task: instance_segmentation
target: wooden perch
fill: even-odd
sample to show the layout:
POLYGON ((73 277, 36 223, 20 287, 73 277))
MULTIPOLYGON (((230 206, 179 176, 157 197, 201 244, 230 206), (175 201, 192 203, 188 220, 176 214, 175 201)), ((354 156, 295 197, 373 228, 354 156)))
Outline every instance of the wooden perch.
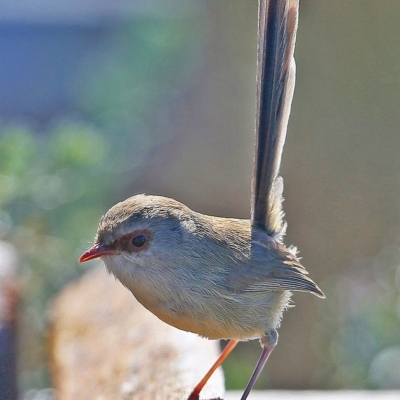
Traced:
MULTIPOLYGON (((198 381, 213 363, 218 355, 219 349, 217 342, 202 339, 193 334, 178 330, 162 322, 140 305, 128 291, 102 268, 95 268, 75 283, 68 286, 54 302, 51 312, 52 325, 50 339, 50 350, 53 384, 57 392, 57 400, 90 399, 184 400, 198 381)), ((199 399, 222 399, 224 390, 222 371, 217 371, 201 394, 199 399)))

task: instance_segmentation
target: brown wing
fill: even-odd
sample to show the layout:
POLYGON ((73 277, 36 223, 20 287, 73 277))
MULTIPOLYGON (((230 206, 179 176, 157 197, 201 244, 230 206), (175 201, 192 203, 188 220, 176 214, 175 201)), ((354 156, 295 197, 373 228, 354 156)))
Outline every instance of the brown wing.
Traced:
POLYGON ((242 260, 241 268, 237 268, 226 276, 224 287, 231 293, 256 292, 279 290, 284 290, 303 291, 310 292, 320 297, 325 297, 323 293, 319 288, 308 276, 307 272, 293 252, 287 249, 280 243, 269 236, 263 231, 253 231, 253 237, 250 251, 247 257, 242 260))

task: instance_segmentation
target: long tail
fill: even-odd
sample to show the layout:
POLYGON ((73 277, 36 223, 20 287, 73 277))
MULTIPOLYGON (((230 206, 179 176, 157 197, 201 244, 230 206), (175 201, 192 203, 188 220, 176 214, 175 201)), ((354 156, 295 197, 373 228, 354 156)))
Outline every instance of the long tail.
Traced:
POLYGON ((294 50, 298 18, 298 0, 259 0, 258 51, 257 86, 256 137, 256 149, 253 179, 252 214, 252 225, 264 229, 271 235, 284 235, 286 225, 283 219, 282 200, 283 182, 282 178, 278 176, 291 106, 295 83, 295 73, 294 50))

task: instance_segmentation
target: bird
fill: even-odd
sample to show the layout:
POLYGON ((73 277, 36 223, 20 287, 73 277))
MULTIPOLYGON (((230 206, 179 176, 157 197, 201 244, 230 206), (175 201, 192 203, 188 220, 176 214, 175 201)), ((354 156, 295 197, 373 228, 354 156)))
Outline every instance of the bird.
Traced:
POLYGON ((283 239, 287 229, 282 206, 283 180, 279 172, 294 89, 295 75, 294 50, 298 17, 298 0, 259 0, 258 15, 258 41, 256 117, 256 151, 253 176, 250 220, 204 215, 171 198, 153 195, 137 194, 113 206, 101 217, 93 245, 80 256, 80 262, 101 258, 107 268, 134 296, 146 308, 164 322, 184 331, 192 332, 209 339, 226 339, 230 340, 214 364, 189 395, 188 400, 196 400, 210 377, 240 341, 259 339, 263 350, 241 399, 247 398, 278 340, 278 332, 283 312, 291 306, 292 291, 308 292, 322 298, 326 296, 310 277, 301 263, 294 246, 285 246, 283 239))

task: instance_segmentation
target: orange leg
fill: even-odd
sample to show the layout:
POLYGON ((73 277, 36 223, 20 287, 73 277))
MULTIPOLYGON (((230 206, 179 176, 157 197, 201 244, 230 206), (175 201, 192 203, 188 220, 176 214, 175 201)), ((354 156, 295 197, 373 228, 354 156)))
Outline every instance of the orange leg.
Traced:
POLYGON ((210 369, 202 379, 196 386, 188 398, 188 400, 199 400, 199 395, 201 391, 206 384, 209 379, 217 368, 221 365, 231 352, 238 343, 239 340, 231 339, 220 355, 216 361, 210 369))

